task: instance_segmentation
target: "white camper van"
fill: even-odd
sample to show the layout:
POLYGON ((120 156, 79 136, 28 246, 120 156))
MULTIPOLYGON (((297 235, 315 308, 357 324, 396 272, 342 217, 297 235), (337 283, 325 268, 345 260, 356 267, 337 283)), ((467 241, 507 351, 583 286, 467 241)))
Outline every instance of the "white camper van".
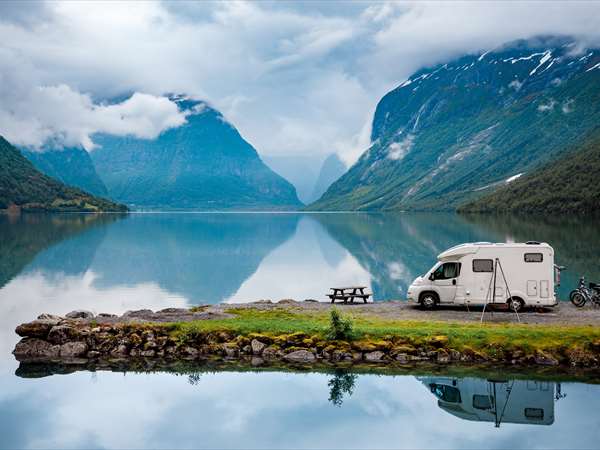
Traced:
POLYGON ((482 242, 463 244, 453 247, 438 255, 438 262, 424 275, 415 279, 407 291, 409 300, 419 302, 424 308, 432 309, 438 304, 481 305, 488 303, 506 303, 514 310, 519 310, 525 306, 555 306, 557 302, 554 290, 557 273, 554 263, 554 252, 551 246, 546 243, 533 242, 521 243, 492 243, 482 242))

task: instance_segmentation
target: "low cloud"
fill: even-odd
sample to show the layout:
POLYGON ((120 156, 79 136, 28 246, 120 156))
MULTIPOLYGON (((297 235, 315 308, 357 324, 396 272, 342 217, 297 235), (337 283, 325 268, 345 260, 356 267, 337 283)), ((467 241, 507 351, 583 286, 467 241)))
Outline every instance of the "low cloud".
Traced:
POLYGON ((77 142, 89 148, 93 147, 90 137, 93 130, 149 136, 182 122, 182 116, 160 99, 169 91, 204 99, 220 110, 259 151, 266 155, 298 154, 318 156, 335 152, 350 163, 370 144, 364 136, 379 98, 422 66, 435 64, 468 52, 487 51, 511 40, 545 34, 569 34, 577 38, 581 49, 599 42, 600 5, 596 3, 530 2, 377 2, 373 3, 273 2, 34 2, 4 2, 0 8, 0 133, 38 147, 45 141, 70 145, 77 142), (136 92, 148 95, 118 109, 102 109, 107 99, 136 92), (124 111, 137 110, 122 121, 114 119, 124 111), (11 87, 14 76, 18 76, 18 90, 11 87))
MULTIPOLYGON (((95 147, 92 138, 93 133, 107 133, 119 136, 131 135, 141 138, 153 139, 166 129, 182 125, 185 121, 186 112, 179 111, 177 104, 164 97, 140 93, 135 93, 125 100, 112 104, 94 102, 89 94, 83 94, 64 84, 52 85, 43 85, 28 64, 18 58, 11 58, 12 68, 7 67, 5 58, 1 74, 0 96, 3 102, 0 108, 0 133, 13 144, 38 149, 44 147, 82 146, 89 151, 95 147)), ((0 58, 11 54, 0 51, 0 58)))

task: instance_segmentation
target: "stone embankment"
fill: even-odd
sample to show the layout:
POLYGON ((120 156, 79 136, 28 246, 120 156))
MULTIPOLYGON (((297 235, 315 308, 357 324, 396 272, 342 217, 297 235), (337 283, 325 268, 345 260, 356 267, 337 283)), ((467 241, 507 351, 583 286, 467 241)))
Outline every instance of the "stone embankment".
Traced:
MULTIPOLYGON (((403 365, 424 362, 444 364, 452 362, 465 363, 581 367, 600 367, 600 339, 596 338, 580 345, 566 345, 560 342, 546 348, 532 350, 530 346, 508 342, 476 347, 460 343, 455 334, 450 337, 439 332, 414 338, 392 333, 384 336, 345 340, 329 340, 323 332, 310 333, 302 332, 272 333, 233 331, 216 327, 200 327, 191 332, 181 333, 174 324, 227 319, 235 317, 225 306, 190 309, 167 309, 157 312, 146 310, 129 312, 120 317, 108 314, 95 315, 86 311, 74 311, 63 317, 43 313, 37 320, 17 326, 16 331, 22 338, 13 352, 19 361, 90 361, 139 358, 173 360, 198 360, 213 357, 247 360, 258 365, 265 361, 276 361, 298 364, 334 363, 403 365)), ((256 305, 243 307, 267 310, 282 309, 288 305, 256 305)), ((322 306, 306 305, 309 309, 322 306)))

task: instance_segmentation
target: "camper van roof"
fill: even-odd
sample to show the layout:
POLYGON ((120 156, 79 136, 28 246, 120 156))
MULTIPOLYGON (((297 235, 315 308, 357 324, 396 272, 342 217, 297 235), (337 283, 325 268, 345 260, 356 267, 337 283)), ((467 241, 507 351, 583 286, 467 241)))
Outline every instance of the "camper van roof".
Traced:
POLYGON ((546 243, 501 243, 479 242, 475 242, 473 243, 466 243, 454 246, 439 254, 438 257, 439 260, 451 257, 460 257, 469 254, 477 253, 478 250, 483 247, 514 248, 551 247, 546 243))

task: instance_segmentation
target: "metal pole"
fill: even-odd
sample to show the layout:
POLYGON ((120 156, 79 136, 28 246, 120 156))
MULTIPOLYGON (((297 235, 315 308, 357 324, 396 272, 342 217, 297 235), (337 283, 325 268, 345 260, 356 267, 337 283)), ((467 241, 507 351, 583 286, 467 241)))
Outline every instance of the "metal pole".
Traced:
MULTIPOLYGON (((512 299, 512 294, 510 293, 510 289, 503 270, 502 265, 501 266, 499 259, 498 262, 501 272, 503 279, 505 283, 509 299, 512 299)), ((518 321, 520 324, 520 318, 517 310, 513 311, 515 312, 518 321)))

